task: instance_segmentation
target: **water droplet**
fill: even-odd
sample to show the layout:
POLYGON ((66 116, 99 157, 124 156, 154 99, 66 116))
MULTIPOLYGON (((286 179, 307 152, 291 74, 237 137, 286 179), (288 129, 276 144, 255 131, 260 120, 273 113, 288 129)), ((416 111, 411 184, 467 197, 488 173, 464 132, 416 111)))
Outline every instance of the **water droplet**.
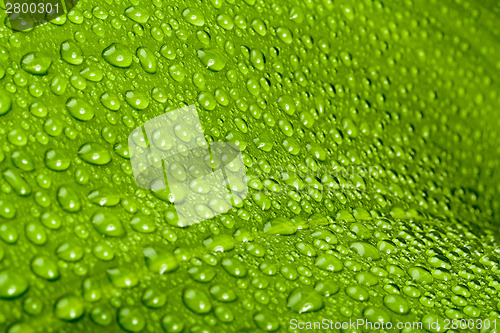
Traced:
POLYGON ((119 110, 121 105, 120 101, 118 97, 115 93, 111 92, 106 92, 101 95, 100 100, 103 105, 107 108, 113 111, 117 111, 119 110))
POLYGON ((176 270, 180 266, 175 256, 171 253, 163 251, 156 250, 151 247, 143 249, 143 253, 148 267, 151 271, 156 273, 161 274, 172 272, 176 270))
POLYGON ((73 213, 79 212, 81 208, 81 202, 79 197, 76 191, 72 188, 68 186, 61 186, 57 193, 57 199, 62 209, 68 212, 73 213))
POLYGON ((133 288, 139 284, 139 278, 137 274, 138 272, 124 268, 118 268, 108 269, 107 272, 108 277, 113 285, 119 288, 133 288))
POLYGON ((0 216, 4 218, 9 220, 14 218, 16 214, 16 210, 12 203, 7 201, 1 200, 0 201, 0 216))
POLYGON ((327 297, 331 296, 335 294, 339 291, 340 287, 338 283, 335 282, 330 280, 325 280, 327 281, 320 281, 315 285, 314 289, 321 295, 327 297))
POLYGON ((92 219, 92 223, 95 229, 101 234, 106 236, 115 237, 120 237, 125 235, 125 230, 119 218, 115 215, 108 213, 96 213, 92 219))
POLYGON ((131 6, 132 7, 128 7, 125 11, 125 15, 130 19, 135 22, 143 24, 147 23, 148 20, 150 16, 148 12, 145 10, 131 6))
POLYGON ((11 110, 12 106, 12 101, 10 97, 5 90, 0 90, 0 116, 2 116, 6 114, 11 110))
POLYGON ((110 325, 113 321, 113 316, 110 310, 104 307, 96 306, 98 307, 93 308, 91 312, 90 313, 90 317, 93 322, 99 325, 104 326, 110 325))
POLYGON ((76 119, 82 121, 88 121, 93 118, 95 114, 93 108, 85 100, 73 98, 69 98, 66 103, 66 108, 69 114, 76 119))
POLYGON ((218 235, 218 236, 207 238, 203 243, 207 250, 211 252, 226 252, 230 251, 234 248, 235 244, 234 240, 231 236, 227 235, 218 235))
POLYGON ((186 72, 182 66, 180 65, 173 65, 169 68, 169 72, 173 79, 178 82, 182 82, 186 76, 186 72))
POLYGON ((18 128, 15 128, 9 132, 7 136, 8 141, 13 145, 21 147, 26 145, 28 141, 28 137, 25 132, 18 128))
POLYGON ((28 196, 32 193, 32 189, 31 187, 25 180, 21 175, 20 173, 13 169, 5 169, 2 174, 4 179, 13 189, 16 194, 20 196, 28 196))
POLYGON ((92 66, 86 67, 80 71, 80 75, 87 80, 94 82, 100 82, 104 77, 104 71, 101 69, 95 66, 91 65, 92 66))
POLYGON ((50 149, 46 151, 44 159, 45 166, 49 169, 55 171, 63 171, 68 169, 71 163, 71 157, 57 150, 50 149))
POLYGON ((56 251, 56 255, 62 260, 69 262, 74 262, 78 261, 82 259, 84 254, 84 251, 82 247, 75 244, 69 242, 65 242, 58 247, 56 251))
POLYGON ((145 93, 143 93, 132 91, 127 91, 125 95, 125 99, 129 105, 133 108, 137 110, 142 110, 146 109, 149 105, 150 101, 148 97, 145 93))
POLYGON ((369 258, 373 260, 376 260, 380 259, 380 254, 375 246, 372 245, 368 243, 362 242, 356 242, 350 245, 351 248, 355 249, 360 256, 365 258, 369 258))
POLYGON ((369 299, 369 295, 368 291, 364 288, 360 286, 348 286, 345 290, 346 294, 356 301, 366 301, 369 299))
POLYGON ((316 260, 315 265, 321 269, 326 271, 337 272, 341 271, 343 269, 343 265, 341 261, 333 255, 325 254, 321 256, 316 260))
POLYGON ((198 52, 198 56, 203 65, 208 69, 215 72, 221 71, 226 65, 227 60, 224 55, 220 52, 216 50, 200 49, 198 52))
POLYGON ((112 207, 118 205, 120 202, 120 194, 107 187, 101 187, 101 188, 91 191, 87 197, 91 203, 105 207, 112 207))
POLYGON ((189 23, 196 26, 203 26, 205 22, 205 19, 202 12, 196 9, 192 8, 188 8, 184 10, 182 14, 185 20, 189 23))
POLYGON ((93 142, 82 145, 77 155, 83 160, 88 163, 96 165, 103 165, 108 164, 111 160, 111 155, 109 151, 101 144, 96 142, 93 142))
POLYGON ((76 320, 80 318, 84 315, 84 306, 83 302, 80 297, 74 296, 64 296, 57 301, 54 311, 57 318, 67 321, 72 321, 76 320))
POLYGON ((126 68, 131 66, 133 59, 132 53, 128 51, 126 47, 121 44, 113 43, 103 50, 102 55, 103 59, 113 66, 121 68, 126 68))
POLYGON ((215 99, 211 93, 207 92, 203 92, 198 95, 198 101, 199 103, 205 110, 210 111, 214 110, 217 105, 217 103, 215 99))
POLYGON ((11 157, 12 161, 15 166, 23 171, 27 171, 27 172, 35 170, 34 169, 34 163, 32 159, 26 152, 20 151, 14 151, 11 155, 11 157))
POLYGON ((224 14, 217 16, 217 23, 223 28, 227 30, 229 30, 233 29, 234 25, 234 23, 232 19, 229 15, 224 14))
POLYGON ((286 44, 290 45, 293 41, 293 38, 292 33, 289 28, 283 27, 279 27, 276 29, 276 33, 279 39, 286 44))
POLYGON ((185 324, 184 323, 177 315, 173 314, 169 314, 164 317, 163 318, 161 324, 164 330, 169 333, 179 333, 184 331, 185 324))
POLYGON ((390 310, 397 314, 404 314, 402 315, 409 313, 410 309, 410 307, 407 301, 402 297, 398 295, 386 295, 384 298, 384 305, 390 310))
POLYGON ((111 246, 105 243, 104 243, 96 245, 93 249, 93 252, 94 256, 100 260, 107 261, 113 260, 115 256, 114 252, 111 246))
POLYGON ((425 269, 421 267, 415 266, 408 268, 408 273, 413 279, 415 281, 419 283, 426 284, 432 284, 434 280, 430 272, 425 269))
POLYGON ((236 300, 237 296, 233 289, 232 289, 228 286, 221 284, 214 284, 210 289, 210 293, 212 297, 216 300, 220 302, 232 302, 236 300))
POLYGON ((38 245, 42 245, 46 243, 47 239, 47 235, 44 229, 40 224, 36 223, 28 223, 25 228, 25 232, 27 239, 31 241, 34 244, 38 245))
POLYGON ((265 23, 260 19, 256 19, 252 21, 251 26, 257 34, 263 37, 266 36, 267 32, 267 28, 265 23))
POLYGON ((305 313, 318 311, 322 309, 324 305, 323 302, 323 298, 316 291, 309 287, 303 287, 295 290, 289 295, 287 303, 287 307, 293 311, 297 313, 305 313))
POLYGON ((212 309, 212 305, 210 300, 207 294, 202 290, 198 288, 194 287, 189 287, 184 290, 183 295, 183 301, 186 307, 195 313, 200 314, 204 314, 209 313, 212 309))
POLYGON ((425 330, 432 333, 442 333, 448 331, 448 328, 445 320, 441 315, 432 313, 428 313, 423 317, 421 321, 425 330))
POLYGON ((194 267, 190 268, 188 271, 189 274, 192 279, 198 282, 205 283, 212 281, 215 276, 216 276, 216 272, 213 268, 202 265, 204 266, 194 267))
POLYGON ((0 238, 8 244, 14 244, 18 241, 19 236, 15 228, 10 224, 2 224, 4 225, 0 225, 0 238))
POLYGON ((52 60, 47 56, 37 53, 29 53, 22 57, 21 64, 21 68, 27 72, 34 75, 46 75, 51 64, 52 60))
POLYGON ((146 325, 146 320, 143 315, 138 309, 134 308, 123 308, 118 311, 118 322, 121 328, 128 332, 139 332, 143 330, 146 325))
POLYGON ((52 80, 51 82, 50 89, 54 95, 59 96, 65 93, 68 84, 68 80, 59 75, 55 75, 52 80))
POLYGON ((57 280, 60 276, 59 270, 56 262, 51 259, 51 258, 43 256, 38 256, 33 259, 31 263, 31 268, 34 274, 46 280, 51 281, 57 280))
POLYGON ((83 53, 81 49, 78 45, 78 44, 72 41, 69 40, 62 43, 61 46, 60 50, 61 58, 68 63, 72 65, 79 65, 83 63, 84 59, 83 53))
POLYGON ((154 309, 162 307, 166 304, 167 300, 167 296, 163 293, 158 290, 151 288, 149 288, 144 291, 142 298, 142 303, 146 306, 154 309))
POLYGON ((5 271, 0 272, 0 298, 5 299, 13 299, 21 296, 27 291, 28 287, 28 283, 26 279, 22 276, 18 274, 8 270, 3 270, 5 271))
POLYGON ((147 73, 152 74, 156 73, 157 69, 157 61, 155 56, 152 52, 145 48, 141 47, 137 49, 136 54, 140 62, 141 66, 147 73))
POLYGON ((60 216, 57 213, 53 212, 44 212, 40 217, 40 222, 46 227, 50 229, 56 230, 60 228, 62 224, 60 216))
POLYGON ((273 332, 278 330, 280 328, 280 324, 275 314, 268 313, 264 313, 260 312, 260 313, 255 314, 253 318, 255 323, 259 329, 269 332, 273 332))
POLYGON ((29 298, 26 298, 23 304, 23 309, 26 313, 31 315, 34 316, 39 315, 43 310, 43 303, 40 299, 32 297, 27 297, 29 298))
POLYGON ((391 318, 387 311, 383 310, 383 309, 370 306, 365 309, 363 313, 364 318, 373 323, 375 323, 379 322, 379 323, 383 322, 385 323, 390 322, 391 318))
POLYGON ((241 278, 245 277, 247 273, 247 269, 242 262, 235 258, 227 258, 222 261, 222 266, 226 272, 234 277, 241 278))

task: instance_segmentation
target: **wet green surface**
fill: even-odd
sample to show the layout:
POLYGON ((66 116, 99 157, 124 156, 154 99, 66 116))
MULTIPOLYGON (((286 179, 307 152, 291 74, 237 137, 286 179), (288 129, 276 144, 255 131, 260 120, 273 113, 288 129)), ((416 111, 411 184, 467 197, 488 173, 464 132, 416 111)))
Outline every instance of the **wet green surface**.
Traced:
POLYGON ((305 321, 364 319, 374 321, 431 321, 459 318, 471 319, 500 317, 499 220, 500 121, 499 110, 500 48, 499 5, 493 1, 259 1, 253 0, 137 1, 82 1, 68 15, 29 31, 15 33, 0 24, 0 330, 8 332, 227 332, 290 331, 290 319, 305 321), (227 213, 185 228, 179 228, 167 194, 139 188, 133 179, 127 136, 137 127, 166 112, 195 103, 208 141, 233 141, 242 149, 248 178, 249 195, 227 213))

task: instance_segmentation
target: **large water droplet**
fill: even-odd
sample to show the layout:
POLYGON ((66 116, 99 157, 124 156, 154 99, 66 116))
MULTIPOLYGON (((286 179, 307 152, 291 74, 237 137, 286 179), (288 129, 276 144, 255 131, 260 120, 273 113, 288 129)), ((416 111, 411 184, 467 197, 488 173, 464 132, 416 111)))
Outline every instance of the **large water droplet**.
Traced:
POLYGON ((34 75, 46 75, 51 64, 52 60, 47 56, 37 53, 28 53, 22 58, 21 63, 21 68, 27 72, 34 75))
POLYGON ((74 65, 78 65, 82 64, 84 59, 82 50, 81 49, 75 42, 69 40, 62 43, 61 46, 60 50, 61 58, 68 63, 74 65))
POLYGON ((101 144, 96 142, 92 142, 83 145, 80 149, 78 153, 79 157, 86 162, 91 164, 98 165, 103 165, 108 164, 111 160, 111 155, 109 151, 101 144))
POLYGON ((79 197, 76 191, 72 188, 68 186, 61 186, 57 193, 57 199, 62 209, 68 212, 73 213, 80 211, 81 207, 81 202, 79 197))
POLYGON ((2 116, 6 114, 11 110, 12 106, 12 102, 10 97, 5 90, 0 90, 0 116, 2 116))
POLYGON ((7 299, 11 299, 19 297, 27 291, 28 287, 28 283, 26 279, 22 276, 18 274, 8 270, 0 272, 0 298, 7 299))
POLYGON ((101 234, 106 236, 115 237, 120 237, 125 235, 125 230, 119 218, 115 215, 108 213, 96 213, 92 219, 92 223, 95 229, 101 234))
POLYGON ((194 312, 198 314, 204 314, 209 313, 212 309, 212 305, 209 296, 202 290, 196 287, 189 287, 184 290, 183 295, 183 301, 187 308, 194 312))
POLYGON ((81 298, 76 296, 64 296, 57 301, 54 311, 57 318, 67 321, 73 321, 78 319, 82 317, 84 313, 84 304, 81 298))
POLYGON ((191 24, 197 26, 203 26, 205 22, 205 19, 202 12, 197 9, 193 8, 188 8, 184 10, 182 14, 185 20, 191 24))
POLYGON ((71 98, 66 101, 66 108, 69 114, 76 119, 82 121, 86 121, 91 120, 94 116, 94 112, 93 108, 89 104, 89 103, 81 99, 71 98))
POLYGON ((216 50, 200 49, 198 52, 198 56, 203 65, 209 70, 217 72, 222 70, 226 65, 227 60, 224 55, 220 52, 216 50))
POLYGON ((56 262, 51 259, 51 258, 43 256, 38 256, 33 259, 31 263, 31 268, 33 272, 38 276, 44 279, 51 281, 57 280, 60 275, 58 267, 56 262))
POLYGON ((146 325, 146 320, 143 315, 138 309, 134 308, 121 308, 118 313, 118 322, 121 328, 128 332, 141 332, 146 325))
POLYGON ((123 68, 127 68, 132 64, 133 58, 132 53, 128 51, 126 47, 121 44, 113 43, 103 50, 102 55, 104 59, 110 64, 116 67, 123 68))
POLYGON ((305 287, 303 288, 297 289, 290 294, 288 298, 287 307, 293 311, 297 313, 304 313, 318 311, 323 308, 323 298, 316 291, 309 287, 305 287))

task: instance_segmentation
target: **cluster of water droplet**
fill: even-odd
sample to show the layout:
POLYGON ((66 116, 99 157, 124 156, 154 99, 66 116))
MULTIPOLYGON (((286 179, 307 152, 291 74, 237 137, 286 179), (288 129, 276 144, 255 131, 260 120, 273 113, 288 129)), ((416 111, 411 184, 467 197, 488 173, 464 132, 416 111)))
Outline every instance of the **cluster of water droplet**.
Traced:
MULTIPOLYGON (((225 0, 165 2, 160 0, 119 2, 113 1, 83 1, 65 16, 20 34, 0 29, 0 285, 0 327, 8 332, 90 332, 123 330, 129 332, 192 332, 287 331, 291 317, 304 321, 366 319, 373 321, 441 321, 445 318, 498 318, 500 312, 498 235, 493 222, 500 212, 499 189, 498 82, 498 4, 484 7, 463 1, 405 1, 394 3, 366 0, 347 5, 336 1, 301 1, 225 0), (240 146, 247 170, 248 196, 227 214, 181 229, 168 196, 137 187, 133 178, 127 139, 131 131, 154 117, 189 104, 196 104, 208 141, 230 141, 240 146), (362 168, 369 172, 345 172, 362 168)), ((200 180, 196 187, 202 191, 210 185, 200 180)), ((178 175, 188 172, 179 166, 178 175)))

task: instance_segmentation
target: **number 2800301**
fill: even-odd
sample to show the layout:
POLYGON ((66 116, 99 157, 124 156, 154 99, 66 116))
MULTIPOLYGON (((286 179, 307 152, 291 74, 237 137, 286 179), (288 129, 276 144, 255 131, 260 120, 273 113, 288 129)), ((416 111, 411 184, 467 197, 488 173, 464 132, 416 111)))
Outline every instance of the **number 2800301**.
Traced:
POLYGON ((20 13, 27 14, 31 13, 32 14, 55 13, 59 13, 60 8, 61 8, 59 3, 52 4, 50 3, 18 3, 6 2, 6 14, 15 14, 20 13))

